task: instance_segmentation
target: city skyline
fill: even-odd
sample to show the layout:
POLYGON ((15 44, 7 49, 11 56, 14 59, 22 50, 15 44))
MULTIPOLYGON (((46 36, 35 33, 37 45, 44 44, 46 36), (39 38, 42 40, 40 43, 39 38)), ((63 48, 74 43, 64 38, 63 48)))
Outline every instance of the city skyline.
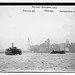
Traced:
POLYGON ((23 10, 34 10, 34 8, 30 7, 32 6, 28 6, 20 7, 13 6, 9 7, 0 7, 0 47, 1 49, 5 49, 11 46, 11 43, 14 42, 16 46, 20 47, 21 48, 25 48, 23 49, 27 48, 24 46, 26 46, 28 37, 30 38, 30 43, 34 45, 34 44, 38 44, 42 43, 48 38, 50 38, 50 42, 51 44, 53 43, 57 43, 66 42, 64 41, 69 40, 71 42, 75 42, 75 34, 74 36, 75 30, 75 24, 74 26, 75 22, 75 13, 70 13, 60 12, 60 10, 64 10, 69 11, 67 10, 74 11, 75 9, 74 5, 73 7, 68 7, 64 6, 66 7, 57 6, 57 9, 51 9, 55 12, 44 12, 44 9, 40 10, 42 9, 36 9, 35 8, 35 12, 23 12, 23 10))

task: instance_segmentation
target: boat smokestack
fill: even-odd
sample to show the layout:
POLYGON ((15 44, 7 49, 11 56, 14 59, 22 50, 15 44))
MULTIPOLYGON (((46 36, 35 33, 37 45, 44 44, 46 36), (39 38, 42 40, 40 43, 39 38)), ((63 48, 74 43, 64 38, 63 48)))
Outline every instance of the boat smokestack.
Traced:
POLYGON ((12 47, 14 47, 14 43, 12 43, 12 47))

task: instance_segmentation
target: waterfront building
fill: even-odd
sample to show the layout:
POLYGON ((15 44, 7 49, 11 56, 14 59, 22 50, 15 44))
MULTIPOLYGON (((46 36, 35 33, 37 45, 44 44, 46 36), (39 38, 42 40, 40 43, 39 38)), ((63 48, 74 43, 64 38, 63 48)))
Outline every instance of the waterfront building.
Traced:
POLYGON ((59 44, 53 43, 55 44, 50 45, 52 46, 52 50, 56 51, 60 51, 60 47, 59 44))
POLYGON ((60 43, 60 51, 66 50, 65 49, 65 43, 60 43))
POLYGON ((48 50, 50 50, 50 39, 48 38, 47 42, 48 40, 48 50))
POLYGON ((27 42, 27 51, 30 51, 30 39, 28 37, 27 42))
POLYGON ((70 52, 71 49, 70 48, 71 46, 68 40, 66 40, 65 46, 65 50, 66 52, 70 52))

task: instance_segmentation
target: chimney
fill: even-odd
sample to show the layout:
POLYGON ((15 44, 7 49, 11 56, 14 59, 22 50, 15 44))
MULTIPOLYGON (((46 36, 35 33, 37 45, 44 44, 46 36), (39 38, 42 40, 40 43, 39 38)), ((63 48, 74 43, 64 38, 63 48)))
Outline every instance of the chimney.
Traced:
POLYGON ((12 43, 12 47, 14 47, 14 43, 12 43))

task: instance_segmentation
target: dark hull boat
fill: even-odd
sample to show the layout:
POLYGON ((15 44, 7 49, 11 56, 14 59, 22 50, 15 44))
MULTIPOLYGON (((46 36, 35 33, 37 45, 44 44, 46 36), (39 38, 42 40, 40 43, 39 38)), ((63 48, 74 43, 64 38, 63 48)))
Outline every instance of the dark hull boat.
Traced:
POLYGON ((11 47, 7 49, 6 48, 5 54, 8 55, 14 55, 18 54, 21 55, 22 54, 21 50, 16 48, 16 46, 15 48, 12 42, 12 47, 11 47))
POLYGON ((51 54, 65 54, 65 51, 52 51, 51 54))

